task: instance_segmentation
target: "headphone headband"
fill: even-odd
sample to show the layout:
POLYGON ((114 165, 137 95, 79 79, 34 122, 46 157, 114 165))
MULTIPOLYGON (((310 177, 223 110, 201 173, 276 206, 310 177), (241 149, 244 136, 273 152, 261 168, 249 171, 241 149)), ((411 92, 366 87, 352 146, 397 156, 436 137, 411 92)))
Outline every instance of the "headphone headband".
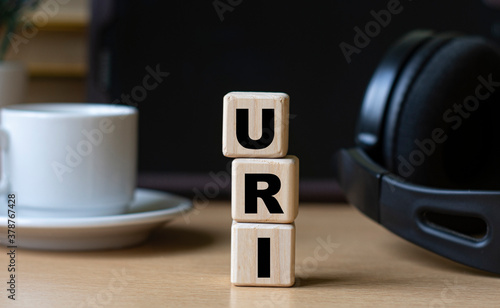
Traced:
POLYGON ((500 191, 475 191, 440 189, 426 187, 405 182, 402 178, 391 173, 376 163, 359 148, 341 150, 337 155, 337 174, 341 187, 352 204, 362 212, 385 227, 389 230, 411 242, 430 250, 440 255, 469 266, 495 273, 500 274, 500 235, 496 235, 500 226, 500 212, 498 208, 500 201, 500 191), (431 214, 470 217, 474 217, 485 222, 485 233, 476 239, 433 224, 431 214))

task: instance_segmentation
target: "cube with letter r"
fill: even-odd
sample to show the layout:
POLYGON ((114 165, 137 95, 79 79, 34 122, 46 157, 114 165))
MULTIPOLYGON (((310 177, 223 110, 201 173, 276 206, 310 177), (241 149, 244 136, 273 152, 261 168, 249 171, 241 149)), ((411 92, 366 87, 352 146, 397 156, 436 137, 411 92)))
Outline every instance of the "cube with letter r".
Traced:
POLYGON ((249 158, 235 159, 232 164, 232 218, 238 222, 271 223, 292 223, 295 219, 298 213, 299 166, 299 161, 297 157, 293 156, 288 156, 279 159, 261 158, 249 158))

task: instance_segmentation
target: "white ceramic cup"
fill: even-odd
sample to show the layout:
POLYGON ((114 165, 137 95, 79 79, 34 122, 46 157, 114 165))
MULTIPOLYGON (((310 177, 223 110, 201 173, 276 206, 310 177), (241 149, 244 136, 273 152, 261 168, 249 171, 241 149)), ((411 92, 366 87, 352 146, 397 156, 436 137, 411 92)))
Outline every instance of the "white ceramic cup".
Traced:
POLYGON ((137 109, 127 106, 80 103, 50 103, 46 104, 32 104, 12 105, 1 109, 0 139, 3 156, 0 189, 2 193, 15 194, 20 215, 28 216, 75 217, 110 215, 124 213, 131 202, 136 187, 137 143, 137 109))

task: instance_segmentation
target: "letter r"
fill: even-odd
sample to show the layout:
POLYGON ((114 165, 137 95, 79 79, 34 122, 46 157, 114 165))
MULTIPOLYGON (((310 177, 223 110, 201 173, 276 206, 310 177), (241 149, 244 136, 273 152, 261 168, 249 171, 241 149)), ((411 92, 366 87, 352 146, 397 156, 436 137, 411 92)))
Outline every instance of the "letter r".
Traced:
POLYGON ((261 198, 271 214, 282 214, 284 213, 279 203, 274 196, 281 190, 281 182, 278 176, 271 174, 245 174, 245 214, 257 214, 257 202, 258 198, 261 198), (263 190, 258 190, 258 182, 266 182, 269 186, 263 190))

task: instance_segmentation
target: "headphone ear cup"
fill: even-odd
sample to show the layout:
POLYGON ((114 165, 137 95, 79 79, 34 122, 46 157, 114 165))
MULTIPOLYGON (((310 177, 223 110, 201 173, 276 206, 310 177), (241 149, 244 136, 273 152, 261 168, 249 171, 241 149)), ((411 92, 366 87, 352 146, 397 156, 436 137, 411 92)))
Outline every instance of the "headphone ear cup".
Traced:
POLYGON ((391 94, 387 102, 387 109, 385 114, 382 156, 386 167, 390 170, 394 170, 393 157, 395 150, 395 139, 397 135, 397 125, 399 125, 399 117, 409 90, 424 66, 435 54, 438 50, 448 43, 450 39, 456 37, 456 35, 450 34, 439 34, 441 35, 430 36, 426 43, 413 53, 399 72, 398 77, 394 82, 391 89, 391 94))
POLYGON ((500 183, 494 176, 500 174, 500 133, 498 116, 500 112, 500 53, 492 43, 477 37, 459 37, 451 40, 439 48, 419 68, 404 94, 404 98, 391 127, 386 127, 384 138, 385 145, 383 151, 388 169, 413 183, 433 187, 463 189, 499 189, 500 183))

